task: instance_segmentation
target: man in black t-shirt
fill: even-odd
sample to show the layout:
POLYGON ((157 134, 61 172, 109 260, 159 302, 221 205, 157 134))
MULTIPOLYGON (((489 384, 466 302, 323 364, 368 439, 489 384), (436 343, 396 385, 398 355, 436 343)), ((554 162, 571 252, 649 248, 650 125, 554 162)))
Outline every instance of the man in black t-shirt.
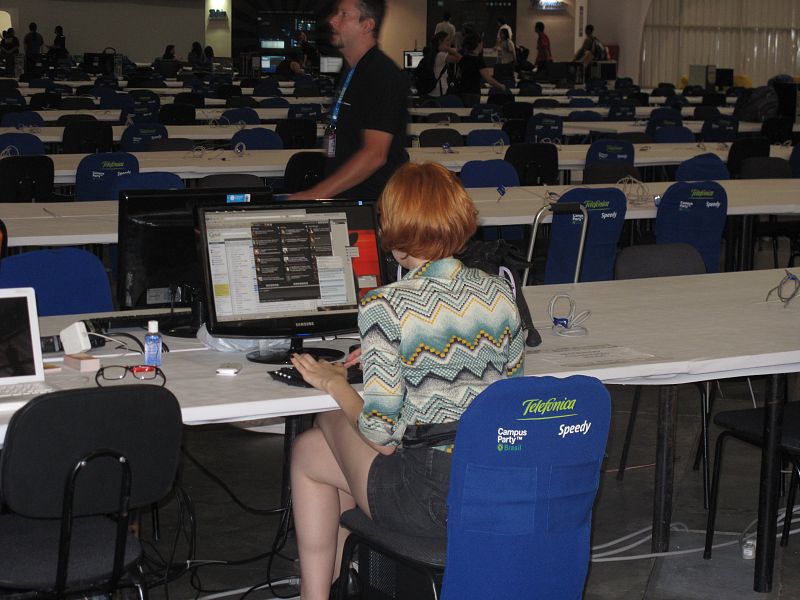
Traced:
POLYGON ((36 62, 39 58, 44 41, 43 37, 37 30, 38 28, 36 22, 29 23, 29 31, 25 36, 23 40, 25 55, 26 72, 27 71, 34 67, 36 62))
POLYGON ((339 49, 349 69, 340 76, 341 88, 336 92, 330 114, 335 116, 335 128, 329 127, 326 137, 326 150, 328 157, 325 179, 309 189, 291 196, 292 199, 306 199, 340 197, 377 198, 392 173, 409 158, 405 150, 405 142, 408 113, 407 109, 408 85, 400 69, 377 46, 377 37, 385 10, 385 0, 339 0, 336 10, 329 20, 332 31, 331 44, 339 49))

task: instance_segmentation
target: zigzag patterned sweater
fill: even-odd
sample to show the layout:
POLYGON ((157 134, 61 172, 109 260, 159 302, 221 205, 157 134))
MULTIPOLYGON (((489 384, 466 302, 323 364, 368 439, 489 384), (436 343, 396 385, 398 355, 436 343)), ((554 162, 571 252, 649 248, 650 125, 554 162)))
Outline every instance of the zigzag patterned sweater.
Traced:
POLYGON ((488 385, 504 377, 522 375, 524 358, 524 334, 510 285, 503 279, 464 265, 453 257, 424 264, 408 273, 402 280, 369 292, 362 298, 359 319, 364 371, 364 407, 359 419, 359 427, 364 436, 379 445, 399 445, 407 425, 450 422, 458 419, 474 398, 488 385))

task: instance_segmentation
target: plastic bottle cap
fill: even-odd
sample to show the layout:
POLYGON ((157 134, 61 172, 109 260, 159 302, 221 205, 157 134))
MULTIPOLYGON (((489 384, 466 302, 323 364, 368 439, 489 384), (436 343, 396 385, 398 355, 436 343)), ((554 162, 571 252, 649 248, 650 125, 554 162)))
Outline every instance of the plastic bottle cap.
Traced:
POLYGON ((150 320, 152 321, 148 321, 148 333, 158 333, 158 321, 154 320, 150 320))

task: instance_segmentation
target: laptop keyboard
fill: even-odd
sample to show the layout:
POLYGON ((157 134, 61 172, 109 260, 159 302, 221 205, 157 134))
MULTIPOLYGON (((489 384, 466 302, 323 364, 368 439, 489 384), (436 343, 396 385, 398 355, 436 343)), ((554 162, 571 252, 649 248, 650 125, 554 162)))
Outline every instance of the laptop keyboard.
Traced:
MULTIPOLYGON (((24 383, 0 385, 0 399, 22 396, 28 396, 39 395, 51 392, 56 389, 51 386, 41 382, 31 382, 29 383, 24 383)), ((4 407, 0 405, 0 410, 4 407)))

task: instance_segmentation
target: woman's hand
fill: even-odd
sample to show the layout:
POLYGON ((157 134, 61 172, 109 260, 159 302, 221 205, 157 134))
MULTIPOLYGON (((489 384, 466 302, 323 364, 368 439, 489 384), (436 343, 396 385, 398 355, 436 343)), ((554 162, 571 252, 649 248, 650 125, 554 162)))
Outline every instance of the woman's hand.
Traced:
POLYGON ((356 365, 360 362, 362 352, 360 344, 359 346, 352 350, 346 358, 344 362, 344 367, 347 368, 356 365))
POLYGON ((343 364, 339 363, 330 363, 325 361, 317 360, 308 354, 296 354, 291 357, 291 361, 293 365, 299 372, 305 381, 317 389, 325 392, 330 393, 332 383, 340 379, 347 383, 346 376, 346 370, 343 364))

